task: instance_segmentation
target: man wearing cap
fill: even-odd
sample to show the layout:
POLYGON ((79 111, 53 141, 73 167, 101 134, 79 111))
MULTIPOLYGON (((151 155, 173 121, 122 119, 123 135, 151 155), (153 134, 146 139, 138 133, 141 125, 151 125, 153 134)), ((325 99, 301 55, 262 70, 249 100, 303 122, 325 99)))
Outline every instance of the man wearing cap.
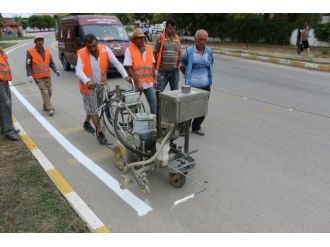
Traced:
POLYGON ((86 114, 86 118, 83 126, 85 130, 94 133, 95 131, 90 122, 91 119, 96 130, 96 136, 100 144, 106 144, 107 141, 101 127, 97 110, 103 103, 103 98, 105 89, 102 85, 107 85, 107 75, 109 63, 112 63, 117 70, 126 80, 130 80, 124 67, 117 59, 109 47, 99 44, 95 34, 86 34, 84 41, 84 47, 77 52, 78 56, 76 70, 76 75, 79 79, 79 85, 81 93, 83 97, 83 103, 86 114))
POLYGON ((153 50, 151 46, 145 43, 145 34, 141 28, 136 28, 131 37, 132 44, 126 49, 125 54, 124 65, 127 70, 129 74, 134 80, 136 88, 136 91, 143 92, 145 95, 150 107, 150 111, 152 114, 156 114, 157 104, 155 90, 154 86, 156 81, 155 71, 154 67, 155 61, 153 54, 153 50))
POLYGON ((49 116, 52 116, 54 113, 54 108, 51 103, 50 99, 52 95, 52 90, 51 75, 50 68, 60 77, 60 73, 54 63, 49 49, 44 48, 44 37, 38 36, 34 39, 35 47, 28 49, 26 57, 26 70, 29 82, 35 81, 40 90, 42 96, 43 102, 43 110, 48 112, 49 116))
POLYGON ((12 107, 11 94, 8 82, 12 80, 12 76, 7 56, 0 46, 0 133, 5 135, 6 138, 10 140, 17 140, 18 138, 17 132, 13 126, 12 115, 12 107))

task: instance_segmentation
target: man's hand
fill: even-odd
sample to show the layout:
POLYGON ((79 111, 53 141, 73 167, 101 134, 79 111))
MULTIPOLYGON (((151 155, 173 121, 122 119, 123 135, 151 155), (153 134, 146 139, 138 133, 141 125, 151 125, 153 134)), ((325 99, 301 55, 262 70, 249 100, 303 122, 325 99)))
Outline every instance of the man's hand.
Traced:
POLYGON ((58 71, 56 71, 57 76, 59 77, 60 76, 60 72, 58 71))
POLYGON ((128 76, 124 78, 127 82, 132 83, 132 80, 133 78, 129 76, 128 76))
POLYGON ((33 81, 33 77, 32 76, 28 76, 28 80, 31 84, 33 81))
POLYGON ((96 87, 96 83, 95 83, 92 81, 88 81, 86 84, 87 87, 91 90, 92 90, 96 87))

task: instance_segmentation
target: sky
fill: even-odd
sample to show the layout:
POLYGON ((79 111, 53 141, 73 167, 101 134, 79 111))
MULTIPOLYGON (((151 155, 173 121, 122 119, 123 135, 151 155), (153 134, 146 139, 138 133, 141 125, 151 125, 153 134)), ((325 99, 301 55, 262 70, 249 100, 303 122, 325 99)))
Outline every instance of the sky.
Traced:
POLYGON ((1 13, 4 18, 12 18, 17 16, 21 16, 23 18, 27 18, 34 14, 35 13, 1 13))

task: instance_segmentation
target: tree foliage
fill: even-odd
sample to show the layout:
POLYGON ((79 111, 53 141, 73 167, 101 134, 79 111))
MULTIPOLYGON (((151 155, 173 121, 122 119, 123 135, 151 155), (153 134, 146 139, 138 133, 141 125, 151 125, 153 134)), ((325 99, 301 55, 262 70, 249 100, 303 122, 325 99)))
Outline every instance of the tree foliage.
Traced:
POLYGON ((272 14, 266 13, 262 14, 254 13, 172 13, 131 13, 109 14, 103 15, 115 15, 121 20, 124 25, 134 24, 137 20, 150 24, 161 23, 170 18, 174 19, 177 24, 177 30, 180 35, 193 35, 197 30, 202 28, 208 31, 210 37, 217 37, 224 41, 238 42, 257 43, 280 44, 282 45, 289 44, 290 37, 292 32, 295 28, 301 28, 305 22, 309 23, 311 27, 315 29, 317 37, 322 40, 329 40, 329 25, 319 25, 321 18, 321 14, 311 13, 306 14, 296 13, 286 13, 272 14))
POLYGON ((45 15, 45 16, 32 15, 28 20, 28 25, 33 28, 36 27, 39 29, 52 28, 56 27, 55 26, 55 21, 53 17, 45 15))
POLYGON ((320 24, 315 27, 315 33, 317 38, 321 40, 326 41, 330 43, 330 23, 326 23, 328 24, 320 24))

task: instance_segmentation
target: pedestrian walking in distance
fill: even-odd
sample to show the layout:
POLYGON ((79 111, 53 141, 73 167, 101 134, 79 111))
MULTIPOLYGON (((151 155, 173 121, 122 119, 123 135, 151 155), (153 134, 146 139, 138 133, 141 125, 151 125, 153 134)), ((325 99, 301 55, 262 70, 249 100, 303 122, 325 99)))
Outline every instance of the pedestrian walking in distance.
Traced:
POLYGON ((28 49, 26 56, 26 70, 28 78, 28 81, 32 83, 33 79, 38 86, 41 93, 43 102, 43 110, 48 112, 48 115, 51 116, 54 114, 54 108, 51 102, 52 90, 51 73, 50 68, 60 77, 60 73, 53 61, 51 54, 49 49, 44 48, 44 39, 42 36, 38 36, 34 39, 35 47, 28 49))

